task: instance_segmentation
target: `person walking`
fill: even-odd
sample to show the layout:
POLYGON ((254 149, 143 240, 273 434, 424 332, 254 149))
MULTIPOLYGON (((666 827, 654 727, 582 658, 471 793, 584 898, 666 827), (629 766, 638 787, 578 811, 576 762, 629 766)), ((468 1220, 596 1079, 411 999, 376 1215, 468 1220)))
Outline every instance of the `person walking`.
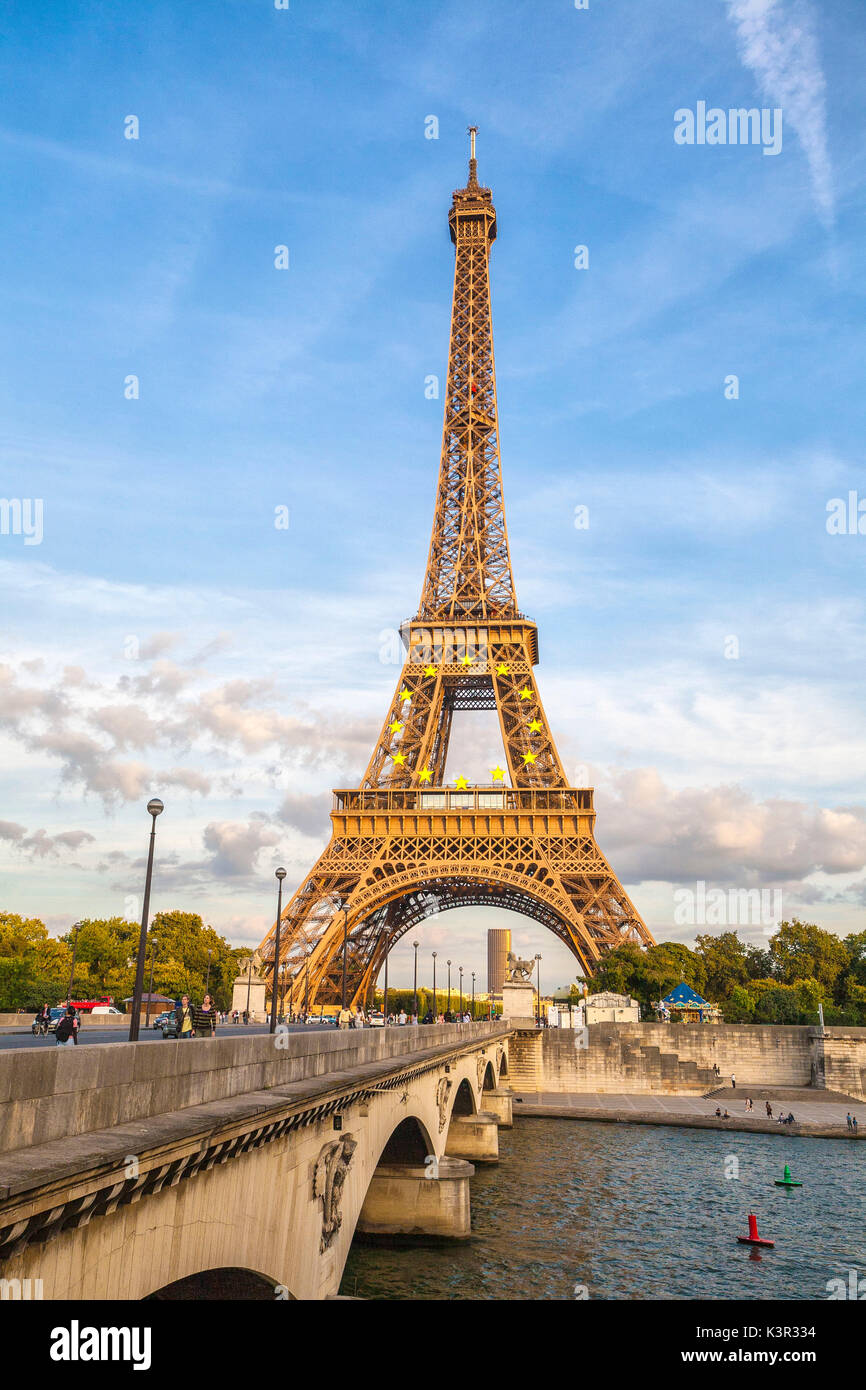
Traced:
POLYGON ((735 1076, 733 1073, 730 1078, 731 1080, 732 1089, 736 1089, 736 1081, 735 1076))
POLYGON ((773 1114, 772 1106, 768 1100, 766 1103, 766 1113, 767 1117, 772 1118, 773 1114))
POLYGON ((65 1013, 58 1024, 55 1034, 56 1041, 58 1046, 78 1045, 78 1020, 73 1006, 67 1006, 65 1013))
POLYGON ((857 1135, 858 1129, 858 1121, 856 1115, 852 1115, 852 1129, 855 1136, 857 1135))
POLYGON ((349 1009, 344 1006, 340 1008, 338 1015, 338 1029, 349 1029, 352 1019, 352 1015, 349 1009))
POLYGON ((188 995, 184 994, 175 1010, 177 1035, 179 1039, 184 1040, 192 1038, 195 1025, 194 1020, 194 1013, 188 995))
POLYGON ((214 1037, 216 1032, 216 1013, 209 995, 205 995, 202 1005, 193 1007, 193 1024, 195 1037, 214 1037))

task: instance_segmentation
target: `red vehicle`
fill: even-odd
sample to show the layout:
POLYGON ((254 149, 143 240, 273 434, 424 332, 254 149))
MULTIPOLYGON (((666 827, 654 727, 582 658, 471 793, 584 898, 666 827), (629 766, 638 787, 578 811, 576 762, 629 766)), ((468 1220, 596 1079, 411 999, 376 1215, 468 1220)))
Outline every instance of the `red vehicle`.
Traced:
POLYGON ((110 997, 102 997, 97 999, 85 1000, 71 1000, 70 1002, 77 1012, 82 1014, 92 1012, 97 1006, 102 1007, 113 1005, 113 999, 110 997))

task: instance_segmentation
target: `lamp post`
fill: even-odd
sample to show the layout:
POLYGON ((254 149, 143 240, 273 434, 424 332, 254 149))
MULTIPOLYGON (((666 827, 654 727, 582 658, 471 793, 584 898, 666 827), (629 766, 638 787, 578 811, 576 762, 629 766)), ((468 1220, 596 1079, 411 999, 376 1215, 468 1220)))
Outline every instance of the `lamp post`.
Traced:
POLYGON ((164 804, 159 798, 153 798, 147 804, 147 811, 152 817, 152 824, 147 864, 144 897, 136 969, 136 973, 129 1033, 129 1041, 137 1041, 139 1037, 141 1004, 143 991, 147 935, 154 854, 156 817, 164 811, 164 804))
POLYGON ((472 1021, 475 1022, 475 988, 476 972, 472 972, 471 976, 472 980, 472 1021))
POLYGON ((206 987, 205 994, 209 994, 209 978, 213 948, 209 948, 207 955, 206 987))
POLYGON ((304 1002, 304 1019, 305 1025, 309 1012, 309 948, 305 954, 305 979, 304 1002))
POLYGON ((78 935, 82 924, 80 921, 74 924, 74 938, 70 977, 67 995, 67 1005, 71 1003, 74 984, 74 975, 76 960, 78 935))
POLYGON ((416 941, 413 942, 414 956, 413 996, 413 1015, 417 1020, 418 1014, 418 1000, 417 977, 417 952, 420 944, 416 941))
POLYGON ((338 910, 341 910, 343 914, 343 933, 342 966, 341 1005, 342 1010, 346 1010, 347 972, 347 923, 348 915, 346 905, 338 900, 338 910))
POLYGON ((383 928, 383 933, 385 942, 384 979, 383 1006, 383 1014, 384 1026, 387 1027, 388 1019, 388 973, 390 938, 390 934, 387 928, 383 928))
POLYGON ((438 1004, 436 988, 436 965, 437 951, 432 951, 433 967, 433 1006, 432 1011, 435 1022, 438 1018, 438 1004))
POLYGON ((251 984, 252 978, 253 960, 253 956, 249 956, 247 964, 248 968, 248 988, 246 1010, 245 1009, 247 1025, 249 1023, 250 1011, 251 984))
POLYGON ((540 982, 540 963, 542 958, 540 954, 536 954, 535 958, 537 967, 537 1014, 536 1023, 539 1027, 541 1023, 541 1005, 540 982))
POLYGON ((150 1010, 153 992, 154 965, 158 941, 156 937, 151 936, 151 951, 150 974, 149 988, 146 1009, 146 1028, 149 1028, 150 1010))
POLYGON ((284 868, 278 867, 275 871, 275 876, 278 881, 278 904, 274 943, 274 964, 272 974, 272 997, 269 1030, 271 1034, 275 1034, 277 1015, 280 959, 279 955, 280 945, 281 907, 282 884, 287 872, 284 868))
POLYGON ((459 973, 459 1000, 460 998, 459 1010, 462 1022, 463 1006, 463 966, 458 967, 459 973))
POLYGON ((451 960, 448 958, 447 963, 448 970, 447 983, 447 1012, 451 1013, 451 960))

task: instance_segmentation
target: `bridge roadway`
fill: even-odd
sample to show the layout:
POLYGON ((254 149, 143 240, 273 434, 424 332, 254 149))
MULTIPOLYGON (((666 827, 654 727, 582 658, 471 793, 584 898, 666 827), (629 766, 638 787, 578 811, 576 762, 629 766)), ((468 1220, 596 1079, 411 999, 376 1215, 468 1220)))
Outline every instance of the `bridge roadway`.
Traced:
POLYGON ((37 1048, 0 1053, 0 1276, 6 1297, 39 1293, 44 1299, 253 1298, 321 1299, 336 1296, 354 1232, 464 1239, 470 1234, 469 1186, 475 1163, 497 1160, 499 1124, 511 1124, 511 1094, 506 1085, 510 1028, 499 1023, 229 1037, 149 1045, 120 1043, 91 1048, 37 1048))

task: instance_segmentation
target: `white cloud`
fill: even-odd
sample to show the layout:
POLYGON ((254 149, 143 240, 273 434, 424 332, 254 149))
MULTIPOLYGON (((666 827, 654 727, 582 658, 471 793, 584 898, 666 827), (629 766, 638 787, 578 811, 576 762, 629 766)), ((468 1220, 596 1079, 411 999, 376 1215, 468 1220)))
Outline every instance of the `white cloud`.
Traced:
POLYGON ((728 13, 737 28, 741 61, 755 73, 763 99, 783 109, 783 123, 796 131, 808 162, 816 205, 823 222, 829 227, 834 221, 834 197, 832 169, 828 146, 825 100, 826 84, 820 58, 812 8, 803 1, 788 3, 784 0, 728 0, 728 13))

